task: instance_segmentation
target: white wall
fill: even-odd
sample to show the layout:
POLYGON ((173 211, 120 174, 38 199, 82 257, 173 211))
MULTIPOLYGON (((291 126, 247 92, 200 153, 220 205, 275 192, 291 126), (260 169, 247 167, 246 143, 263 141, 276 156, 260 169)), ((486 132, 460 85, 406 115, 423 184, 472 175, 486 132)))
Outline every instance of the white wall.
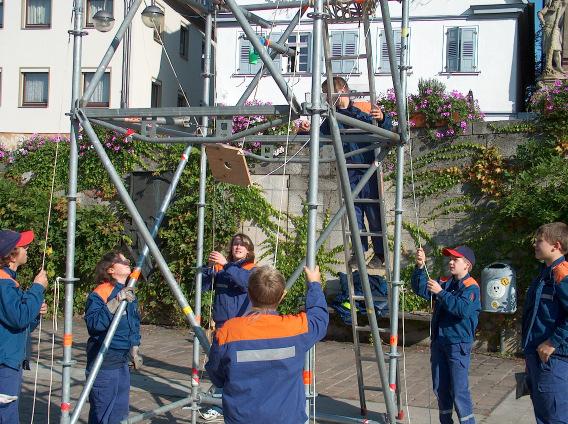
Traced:
MULTIPOLYGON (((4 1, 4 26, 0 30, 0 67, 2 71, 0 107, 0 134, 19 133, 69 133, 69 119, 64 115, 70 108, 73 40, 67 32, 72 27, 71 16, 73 0, 52 0, 52 12, 51 29, 22 29, 22 1, 4 1), (48 108, 20 108, 20 68, 50 68, 48 108)), ((132 43, 130 85, 130 107, 149 107, 152 77, 162 80, 162 106, 177 106, 178 84, 162 50, 162 46, 154 41, 152 30, 144 26, 139 15, 145 5, 143 3, 132 23, 132 43)), ((165 10, 165 43, 174 67, 182 84, 189 95, 191 104, 197 104, 201 94, 200 68, 202 35, 176 12, 168 6, 158 1, 165 10), (182 59, 179 53, 179 27, 182 22, 190 27, 190 48, 188 60, 182 59)), ((86 28, 88 35, 83 37, 82 66, 83 71, 93 71, 98 65, 122 20, 123 12, 123 0, 114 0, 115 29, 107 33, 101 33, 91 28, 86 28)), ((110 108, 120 107, 122 76, 122 43, 109 64, 111 75, 110 108)))
MULTIPOLYGON (((471 5, 503 4, 512 2, 479 0, 461 1, 453 0, 417 1, 411 3, 410 42, 410 64, 413 68, 408 79, 409 93, 416 92, 419 78, 436 78, 444 82, 449 90, 458 90, 466 94, 471 88, 483 111, 487 112, 512 113, 516 111, 517 87, 517 37, 518 25, 515 17, 506 17, 495 19, 466 19, 466 12, 471 5), (445 28, 453 26, 478 27, 478 74, 448 74, 444 72, 445 28)), ((217 91, 218 101, 227 104, 234 104, 253 77, 235 74, 238 64, 238 35, 243 31, 239 28, 225 26, 218 30, 220 45, 225 46, 230 53, 218 56, 217 91)), ((285 103, 284 97, 270 77, 264 77, 256 92, 256 99, 280 104, 285 103)), ((299 100, 303 101, 311 89, 311 74, 296 75, 284 75, 299 100)), ((362 91, 368 91, 365 60, 359 60, 359 68, 363 73, 349 75, 350 88, 362 91)), ((329 30, 358 30, 360 51, 364 52, 364 36, 362 28, 352 24, 332 25, 329 30)), ((275 14, 279 23, 272 31, 281 33, 286 26, 284 20, 285 16, 292 16, 297 10, 281 10, 275 14)), ((379 74, 376 78, 378 92, 384 92, 393 85, 390 75, 379 74)), ((390 2, 394 28, 400 28, 400 5, 396 2, 390 2)), ((378 18, 372 24, 372 37, 375 43, 383 26, 378 18)), ((312 20, 304 19, 298 29, 302 31, 311 31, 312 20)), ((268 12, 257 12, 268 19, 273 19, 268 12)), ((377 51, 374 47, 373 53, 377 61, 377 51)))

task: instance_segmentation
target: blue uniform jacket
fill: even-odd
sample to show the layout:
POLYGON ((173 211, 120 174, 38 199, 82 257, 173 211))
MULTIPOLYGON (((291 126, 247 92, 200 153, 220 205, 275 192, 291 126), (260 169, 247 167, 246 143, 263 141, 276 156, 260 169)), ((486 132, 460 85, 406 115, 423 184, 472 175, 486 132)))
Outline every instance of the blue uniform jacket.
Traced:
MULTIPOLYGON (((336 112, 361 121, 371 124, 373 119, 371 115, 362 111, 350 102, 349 106, 345 109, 341 109, 337 108, 336 112)), ((370 151, 358 154, 346 159, 348 163, 367 164, 371 164, 375 159, 374 151, 370 151)), ((345 153, 351 152, 368 146, 364 143, 343 143, 343 148, 345 153)), ((385 113, 383 121, 379 122, 379 126, 387 130, 392 130, 392 119, 389 113, 385 113)), ((329 135, 331 133, 328 120, 326 118, 321 125, 320 130, 323 134, 329 135)), ((353 127, 338 122, 339 129, 348 129, 353 127)))
POLYGON ((320 283, 309 283, 306 298, 306 311, 296 315, 260 314, 250 314, 229 320, 216 334, 211 349, 206 369, 212 382, 218 387, 223 387, 223 411, 225 423, 232 424, 268 423, 273 424, 293 424, 304 423, 307 419, 305 412, 305 395, 303 383, 303 370, 305 354, 314 344, 325 336, 329 319, 325 298, 320 283))
POLYGON ((19 370, 26 355, 26 347, 28 334, 35 329, 39 323, 39 311, 44 300, 44 289, 42 285, 34 282, 26 292, 22 290, 16 280, 16 272, 7 267, 3 267, 0 271, 0 364, 14 369, 19 370))
MULTIPOLYGON (((115 298, 124 285, 116 282, 104 282, 98 285, 88 297, 84 317, 89 335, 87 346, 87 369, 89 369, 97 354, 103 342, 114 316, 105 305, 111 300, 115 298)), ((127 354, 131 347, 140 345, 140 319, 137 300, 129 303, 119 323, 115 334, 110 345, 103 364, 103 368, 117 368, 127 362, 127 354)))
POLYGON ((213 319, 217 328, 221 328, 228 319, 244 315, 250 308, 250 302, 248 296, 248 282, 254 263, 244 259, 236 262, 229 262, 221 268, 211 267, 203 269, 203 277, 202 286, 204 291, 215 289, 215 295, 213 309, 213 319))
POLYGON ((540 274, 530 285, 527 293, 523 316, 523 347, 525 354, 535 354, 538 345, 547 340, 556 348, 553 355, 558 356, 568 361, 568 262, 562 257, 543 269, 540 274))
POLYGON ((437 340, 444 344, 467 343, 473 342, 481 308, 480 297, 480 290, 477 282, 468 273, 463 279, 458 280, 454 277, 439 278, 438 282, 443 289, 438 295, 434 296, 427 289, 427 275, 425 269, 415 268, 412 277, 412 289, 418 295, 428 300, 432 297, 435 301, 431 327, 431 341, 437 340))

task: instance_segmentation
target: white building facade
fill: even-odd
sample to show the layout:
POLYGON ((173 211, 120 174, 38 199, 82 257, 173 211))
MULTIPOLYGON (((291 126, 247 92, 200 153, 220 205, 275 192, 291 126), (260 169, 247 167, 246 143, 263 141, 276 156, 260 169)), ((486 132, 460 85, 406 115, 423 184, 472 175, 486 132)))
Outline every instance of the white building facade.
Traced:
MULTIPOLYGON (((534 41, 533 6, 525 0, 412 0, 410 4, 409 64, 412 68, 408 78, 408 93, 416 93, 419 79, 435 78, 446 84, 448 90, 458 90, 466 94, 471 90, 488 119, 508 119, 525 110, 525 88, 534 81, 534 41)), ((236 102, 260 66, 249 62, 250 42, 244 38, 242 30, 231 17, 226 16, 218 22, 218 44, 222 53, 217 56, 217 101, 229 105, 236 102)), ((299 99, 303 101, 311 89, 312 20, 304 17, 288 40, 288 46, 297 48, 296 58, 276 58, 277 65, 299 99)), ((385 37, 379 9, 372 20, 371 31, 377 90, 383 92, 392 87, 385 37)), ((334 55, 352 55, 364 52, 363 24, 330 24, 331 45, 334 55)), ((345 77, 353 91, 369 91, 365 59, 334 62, 334 74, 345 77)), ((254 12, 275 25, 271 31, 257 27, 257 34, 277 40, 297 10, 293 9, 280 9, 276 11, 254 12)), ((251 99, 278 104, 285 103, 284 97, 270 77, 264 77, 251 99)), ((389 1, 395 39, 400 39, 401 15, 401 4, 389 1)), ((239 4, 258 3, 254 0, 244 0, 239 4)))
MULTIPOLYGON (((10 145, 31 133, 64 134, 69 133, 69 120, 65 113, 69 110, 71 100, 73 38, 67 33, 72 27, 73 0, 0 0, 0 143, 10 145)), ((107 69, 103 80, 97 87, 89 106, 114 108, 123 107, 186 106, 184 92, 191 105, 198 105, 202 94, 201 76, 203 35, 200 21, 191 17, 193 11, 184 9, 183 2, 171 0, 158 0, 155 4, 165 11, 165 23, 160 34, 145 26, 140 17, 144 4, 140 8, 130 27, 130 43, 121 43, 107 69), (167 55, 171 61, 177 77, 172 70, 167 55), (123 49, 130 44, 127 55, 123 49)), ((83 0, 84 30, 87 34, 83 38, 81 91, 89 81, 101 60, 124 16, 125 5, 130 0, 83 0), (112 12, 116 20, 114 29, 106 33, 99 32, 93 28, 91 16, 103 7, 112 12)))

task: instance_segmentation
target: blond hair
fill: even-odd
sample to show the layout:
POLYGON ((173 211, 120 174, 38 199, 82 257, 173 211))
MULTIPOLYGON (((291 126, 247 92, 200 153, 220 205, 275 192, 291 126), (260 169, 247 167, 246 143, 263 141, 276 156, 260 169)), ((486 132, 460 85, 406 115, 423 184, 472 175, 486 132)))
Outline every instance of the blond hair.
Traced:
POLYGON ((253 270, 249 278, 248 291, 253 307, 262 308, 276 307, 281 300, 285 290, 285 280, 282 274, 275 268, 268 266, 260 266, 253 270))

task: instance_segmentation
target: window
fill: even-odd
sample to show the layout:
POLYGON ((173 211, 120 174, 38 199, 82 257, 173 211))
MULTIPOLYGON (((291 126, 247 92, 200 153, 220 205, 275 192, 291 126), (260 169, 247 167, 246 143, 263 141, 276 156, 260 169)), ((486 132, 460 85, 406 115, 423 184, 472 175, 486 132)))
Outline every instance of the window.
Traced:
POLYGON ((187 60, 188 58, 189 33, 189 31, 188 27, 182 24, 180 27, 180 34, 179 53, 181 57, 187 60))
POLYGON ((49 72, 32 71, 34 72, 22 72, 21 76, 21 87, 22 91, 21 98, 21 107, 48 107, 49 72))
MULTIPOLYGON (((253 50, 252 44, 248 41, 242 33, 239 39, 239 56, 238 63, 237 74, 256 74, 261 67, 263 63, 259 56, 255 63, 250 63, 250 55, 253 50)), ((278 54, 274 60, 273 60, 278 70, 282 69, 280 57, 278 54)), ((281 35, 279 34, 271 34, 270 39, 275 41, 279 39, 281 35)), ((259 37, 264 36, 263 34, 259 34, 259 37)))
MULTIPOLYGON (((154 19, 154 23, 155 27, 153 31, 153 37, 155 41, 161 44, 162 44, 164 33, 164 29, 163 27, 158 25, 158 24, 154 19)), ((163 11, 165 16, 165 11, 163 7, 156 3, 154 5, 163 11)), ((164 18, 163 22, 165 22, 165 18, 164 18)))
POLYGON ((205 66, 205 39, 202 38, 201 43, 201 71, 204 72, 205 66))
MULTIPOLYGON (((331 31, 331 40, 330 40, 332 56, 347 56, 345 55, 353 56, 358 54, 358 33, 355 31, 331 31)), ((334 74, 339 73, 350 74, 348 73, 358 72, 358 60, 354 59, 345 59, 340 61, 336 60, 332 60, 332 71, 334 74)))
POLYGON ((302 33, 298 34, 293 34, 288 37, 288 46, 296 50, 296 56, 292 57, 285 57, 284 72, 289 73, 297 72, 302 73, 306 73, 311 72, 311 33, 302 33))
POLYGON ((446 30, 446 59, 445 72, 477 72, 477 28, 471 28, 453 27, 446 30))
MULTIPOLYGON (((97 85, 95 90, 87 106, 90 107, 109 107, 110 103, 110 73, 106 72, 103 76, 101 80, 97 85)), ((94 72, 83 72, 83 92, 87 89, 94 75, 94 72)))
POLYGON ((161 107, 162 101, 162 85, 161 81, 157 80, 153 80, 152 82, 151 91, 151 107, 155 108, 160 107, 161 107))
MULTIPOLYGON (((380 33, 378 41, 380 43, 378 51, 380 55, 379 60, 378 73, 386 73, 391 74, 388 50, 385 32, 384 28, 380 33)), ((393 30, 393 36, 395 45, 396 63, 398 67, 400 64, 401 42, 401 30, 393 30)))
POLYGON ((86 0, 86 4, 85 11, 86 21, 85 26, 89 28, 93 28, 94 26, 92 21, 92 17, 99 11, 104 9, 106 11, 112 14, 113 12, 113 0, 106 0, 86 0))
POLYGON ((3 28, 3 24, 4 6, 4 0, 0 0, 0 28, 3 28))
POLYGON ((2 89, 2 70, 0 67, 0 105, 1 105, 2 89))
POLYGON ((49 28, 51 23, 51 0, 25 0, 25 28, 49 28))
POLYGON ((177 107, 187 107, 189 106, 186 100, 183 92, 179 91, 178 90, 177 99, 177 107))

